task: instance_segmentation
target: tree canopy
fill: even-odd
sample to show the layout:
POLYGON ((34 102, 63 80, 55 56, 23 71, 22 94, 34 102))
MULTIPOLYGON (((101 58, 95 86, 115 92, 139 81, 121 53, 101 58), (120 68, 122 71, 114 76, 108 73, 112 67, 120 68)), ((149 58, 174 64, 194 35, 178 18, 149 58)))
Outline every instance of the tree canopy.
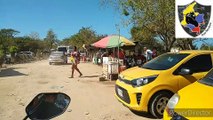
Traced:
MULTIPOLYGON (((8 29, 0 29, 0 51, 1 55, 0 56, 2 57, 6 56, 4 55, 9 53, 13 54, 16 53, 20 51, 31 51, 35 53, 39 50, 42 51, 46 48, 47 48, 47 44, 41 39, 39 38, 39 34, 35 32, 32 33, 27 36, 20 37, 16 37, 16 35, 20 32, 18 31, 10 28, 8 29)), ((51 32, 50 36, 53 34, 51 32)), ((51 37, 47 37, 50 38, 52 38, 51 37)))
POLYGON ((83 48, 82 47, 84 44, 86 45, 89 45, 99 40, 104 37, 106 36, 102 35, 97 35, 96 32, 89 27, 82 27, 79 31, 79 32, 73 35, 68 38, 64 39, 61 43, 61 44, 66 45, 71 45, 75 46, 79 48, 83 48))
POLYGON ((50 52, 50 50, 54 48, 52 47, 56 44, 57 38, 56 34, 54 33, 52 29, 50 29, 47 33, 46 38, 44 38, 44 40, 47 46, 47 50, 49 50, 50 52))
POLYGON ((10 46, 13 45, 13 41, 12 41, 15 36, 15 35, 19 33, 20 32, 13 29, 1 29, 0 32, 0 41, 1 49, 2 53, 6 54, 6 53, 9 49, 10 46))
POLYGON ((163 47, 164 51, 170 51, 170 49, 174 46, 178 46, 184 49, 195 48, 192 43, 193 39, 189 40, 190 39, 176 39, 175 36, 175 1, 173 0, 101 0, 105 3, 110 3, 114 5, 119 11, 123 17, 127 18, 128 23, 132 25, 131 33, 133 41, 141 41, 145 43, 149 46, 150 45, 155 45, 152 43, 161 43, 162 47, 163 47), (191 47, 186 47, 186 46, 190 46, 191 47))

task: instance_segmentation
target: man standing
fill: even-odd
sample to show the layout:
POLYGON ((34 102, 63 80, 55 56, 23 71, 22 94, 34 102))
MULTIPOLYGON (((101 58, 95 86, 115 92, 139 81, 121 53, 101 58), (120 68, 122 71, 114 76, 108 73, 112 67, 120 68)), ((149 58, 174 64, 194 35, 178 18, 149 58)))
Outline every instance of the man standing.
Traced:
POLYGON ((148 50, 147 47, 144 47, 144 56, 146 57, 146 61, 148 61, 152 59, 152 52, 149 48, 148 50))

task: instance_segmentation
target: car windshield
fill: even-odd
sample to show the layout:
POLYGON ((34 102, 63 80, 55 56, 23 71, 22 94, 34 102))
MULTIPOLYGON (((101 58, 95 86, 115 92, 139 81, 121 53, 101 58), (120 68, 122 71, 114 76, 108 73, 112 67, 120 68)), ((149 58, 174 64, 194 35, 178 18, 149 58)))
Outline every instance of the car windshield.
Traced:
POLYGON ((164 54, 148 62, 141 67, 144 68, 154 70, 164 70, 168 69, 172 67, 182 60, 183 59, 189 55, 190 54, 182 54, 166 53, 168 54, 164 54))
POLYGON ((205 77, 198 81, 201 83, 208 85, 213 86, 213 68, 205 77))
POLYGON ((65 47, 60 47, 59 46, 58 51, 67 52, 67 48, 65 47))

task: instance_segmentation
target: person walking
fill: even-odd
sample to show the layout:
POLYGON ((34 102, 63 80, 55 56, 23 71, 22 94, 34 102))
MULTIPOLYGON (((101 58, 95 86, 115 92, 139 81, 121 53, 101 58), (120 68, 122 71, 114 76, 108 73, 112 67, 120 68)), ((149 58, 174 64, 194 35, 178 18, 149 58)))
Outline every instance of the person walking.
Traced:
POLYGON ((81 77, 83 75, 80 71, 77 66, 80 62, 80 54, 77 50, 77 48, 78 47, 74 46, 74 51, 72 52, 71 53, 72 69, 71 78, 73 78, 74 72, 74 70, 77 70, 78 71, 80 75, 78 76, 81 77))

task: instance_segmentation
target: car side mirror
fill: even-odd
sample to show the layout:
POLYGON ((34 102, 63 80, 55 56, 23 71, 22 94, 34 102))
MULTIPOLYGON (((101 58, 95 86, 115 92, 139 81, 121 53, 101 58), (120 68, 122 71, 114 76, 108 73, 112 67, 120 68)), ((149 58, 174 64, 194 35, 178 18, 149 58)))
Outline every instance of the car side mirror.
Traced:
POLYGON ((191 75, 192 74, 191 70, 186 68, 182 68, 179 73, 179 75, 191 75))
POLYGON ((64 113, 66 110, 71 100, 69 96, 63 93, 40 93, 32 100, 26 108, 25 111, 26 109, 27 116, 24 118, 28 118, 29 117, 31 119, 42 120, 51 119, 64 113))

